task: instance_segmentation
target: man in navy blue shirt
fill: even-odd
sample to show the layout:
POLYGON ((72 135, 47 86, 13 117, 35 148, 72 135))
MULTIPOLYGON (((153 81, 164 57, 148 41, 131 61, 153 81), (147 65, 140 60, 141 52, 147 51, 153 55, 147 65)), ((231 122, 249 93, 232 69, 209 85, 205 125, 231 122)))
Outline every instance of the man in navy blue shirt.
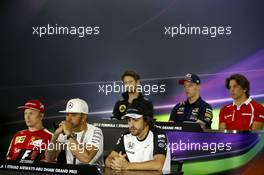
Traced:
POLYGON ((199 77, 198 76, 194 74, 188 73, 183 79, 179 80, 179 84, 183 86, 187 99, 186 101, 179 103, 173 108, 171 113, 170 116, 170 121, 173 122, 182 122, 189 121, 196 122, 200 124, 202 128, 210 129, 211 128, 212 118, 213 116, 212 111, 212 107, 207 103, 200 97, 200 85, 201 81, 199 77))

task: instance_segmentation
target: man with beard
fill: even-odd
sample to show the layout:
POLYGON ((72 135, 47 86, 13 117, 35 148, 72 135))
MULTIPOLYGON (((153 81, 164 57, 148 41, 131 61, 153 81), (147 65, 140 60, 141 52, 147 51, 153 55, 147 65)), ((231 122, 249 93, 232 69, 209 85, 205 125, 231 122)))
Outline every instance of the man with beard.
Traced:
POLYGON ((66 152, 66 156, 67 164, 78 164, 82 163, 84 164, 103 165, 103 159, 102 155, 103 151, 103 135, 101 129, 87 123, 88 109, 88 105, 84 100, 77 98, 68 101, 65 111, 59 111, 66 114, 66 120, 62 121, 59 126, 54 133, 46 153, 46 157, 48 162, 55 162, 61 150, 63 150, 66 152))
POLYGON ((167 145, 167 137, 163 130, 158 129, 154 126, 153 117, 153 109, 146 105, 142 104, 139 104, 128 107, 126 115, 122 117, 127 119, 128 123, 129 131, 125 132, 118 140, 114 148, 114 149, 106 159, 105 163, 106 167, 116 170, 151 170, 166 171, 170 171, 170 154, 169 149, 167 145))

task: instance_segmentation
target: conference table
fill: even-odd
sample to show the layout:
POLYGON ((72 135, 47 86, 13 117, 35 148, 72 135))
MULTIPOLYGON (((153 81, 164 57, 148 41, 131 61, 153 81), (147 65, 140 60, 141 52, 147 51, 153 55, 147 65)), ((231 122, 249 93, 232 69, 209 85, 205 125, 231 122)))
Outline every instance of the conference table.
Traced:
MULTIPOLYGON (((1 160, 0 169, 0 174, 24 174, 76 174, 80 175, 85 174, 130 175, 128 174, 138 175, 145 175, 149 174, 153 175, 158 174, 215 174, 226 174, 233 173, 242 174, 246 172, 250 172, 250 174, 264 174, 262 162, 264 162, 264 132, 262 131, 252 132, 206 130, 202 130, 197 124, 191 123, 174 123, 158 122, 155 124, 166 132, 168 140, 168 144, 171 154, 171 172, 147 171, 116 171, 108 168, 85 165, 72 165, 66 164, 62 160, 56 164, 45 163, 41 162, 38 164, 19 164, 16 162, 1 160)), ((93 125, 101 128, 104 135, 104 158, 110 153, 121 134, 126 130, 128 126, 126 121, 100 119, 100 120, 88 121, 93 125)))

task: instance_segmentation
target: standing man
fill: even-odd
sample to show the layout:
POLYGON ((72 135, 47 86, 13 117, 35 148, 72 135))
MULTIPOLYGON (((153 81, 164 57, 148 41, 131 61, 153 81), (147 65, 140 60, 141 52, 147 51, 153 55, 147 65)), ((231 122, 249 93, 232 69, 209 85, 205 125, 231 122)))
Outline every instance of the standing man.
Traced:
MULTIPOLYGON (((137 87, 140 86, 140 77, 136 72, 132 71, 125 71, 121 78, 122 81, 125 86, 126 92, 125 91, 122 95, 123 98, 117 102, 116 103, 114 107, 113 114, 114 115, 110 118, 114 118, 120 120, 122 116, 124 116, 126 113, 127 109, 130 105, 134 105, 138 103, 147 105, 148 107, 153 109, 153 106, 151 101, 145 97, 144 97, 142 93, 138 92, 137 87)), ((150 114, 153 115, 153 114, 154 113, 150 114)))
POLYGON ((87 123, 88 107, 87 103, 83 99, 75 98, 68 101, 65 111, 59 111, 62 113, 66 113, 66 120, 62 121, 59 126, 54 133, 49 146, 46 153, 46 157, 48 162, 55 162, 61 150, 63 150, 66 152, 66 156, 67 164, 78 164, 82 163, 98 165, 103 165, 103 159, 102 155, 103 151, 103 135, 101 129, 98 128, 92 125, 87 123))
POLYGON ((262 130, 264 123, 264 107, 258 103, 250 97, 250 84, 247 78, 240 74, 235 74, 230 76, 230 77, 226 79, 225 85, 229 92, 233 100, 233 103, 225 106, 221 109, 219 116, 220 121, 219 122, 219 129, 222 130, 262 130))
POLYGON ((191 121, 196 122, 200 124, 202 128, 210 129, 211 128, 212 118, 213 118, 212 107, 207 103, 200 97, 200 87, 201 89, 200 83, 201 83, 200 79, 197 75, 189 73, 183 78, 183 79, 179 80, 179 84, 183 86, 187 99, 185 102, 178 103, 172 110, 169 121, 174 122, 178 122, 191 121))
POLYGON ((129 131, 125 132, 118 140, 114 149, 107 158, 105 162, 106 166, 116 170, 157 170, 170 171, 170 153, 167 144, 167 138, 165 132, 153 126, 153 116, 147 115, 151 112, 145 112, 153 109, 146 105, 131 105, 127 110, 127 114, 123 117, 127 118, 128 122, 129 131))
POLYGON ((12 139, 6 156, 7 160, 16 160, 17 156, 18 156, 20 151, 24 149, 37 150, 45 150, 47 147, 48 143, 52 136, 52 134, 48 130, 44 128, 42 121, 44 116, 44 106, 40 101, 36 100, 28 100, 30 101, 26 102, 24 106, 19 106, 18 108, 23 110, 24 112, 24 116, 25 122, 28 128, 28 129, 23 130, 16 133, 12 139))

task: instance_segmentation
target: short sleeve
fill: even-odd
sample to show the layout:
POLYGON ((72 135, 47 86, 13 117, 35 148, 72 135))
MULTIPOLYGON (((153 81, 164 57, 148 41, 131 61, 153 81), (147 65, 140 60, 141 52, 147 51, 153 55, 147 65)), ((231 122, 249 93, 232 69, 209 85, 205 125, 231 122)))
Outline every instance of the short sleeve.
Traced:
POLYGON ((66 137, 66 136, 61 133, 58 137, 57 140, 58 142, 62 143, 66 143, 67 142, 66 137))
POLYGON ((225 108, 223 108, 225 107, 221 108, 219 115, 219 123, 226 123, 225 114, 224 110, 225 112, 225 108))
POLYGON ((112 111, 113 118, 120 119, 122 118, 120 117, 122 117, 120 112, 119 109, 119 105, 120 105, 119 101, 117 102, 116 103, 114 107, 113 112, 112 111))
POLYGON ((99 128, 95 128, 93 133, 91 141, 91 145, 92 145, 98 148, 98 149, 102 147, 103 141, 103 137, 102 130, 99 128))
POLYGON ((261 104, 257 104, 254 111, 254 121, 263 122, 264 122, 264 108, 261 104))
POLYGON ((8 152, 7 152, 6 156, 8 160, 11 159, 12 159, 13 155, 14 148, 14 144, 16 136, 16 133, 13 137, 9 146, 8 152))
POLYGON ((165 133, 165 132, 162 131, 157 129, 157 130, 152 131, 154 132, 154 144, 153 155, 160 154, 162 154, 166 156, 167 150, 167 137, 165 133))
POLYGON ((124 140, 124 134, 122 134, 118 139, 114 148, 114 151, 118 152, 116 153, 122 152, 123 155, 125 153, 124 140))
POLYGON ((177 117, 177 110, 179 106, 179 104, 178 104, 175 106, 174 107, 171 112, 169 120, 170 121, 178 122, 176 115, 177 117))
POLYGON ((204 105, 200 111, 199 115, 199 119, 203 121, 204 122, 205 122, 207 128, 211 128, 211 126, 213 115, 212 107, 208 104, 205 105, 205 107, 204 105))

